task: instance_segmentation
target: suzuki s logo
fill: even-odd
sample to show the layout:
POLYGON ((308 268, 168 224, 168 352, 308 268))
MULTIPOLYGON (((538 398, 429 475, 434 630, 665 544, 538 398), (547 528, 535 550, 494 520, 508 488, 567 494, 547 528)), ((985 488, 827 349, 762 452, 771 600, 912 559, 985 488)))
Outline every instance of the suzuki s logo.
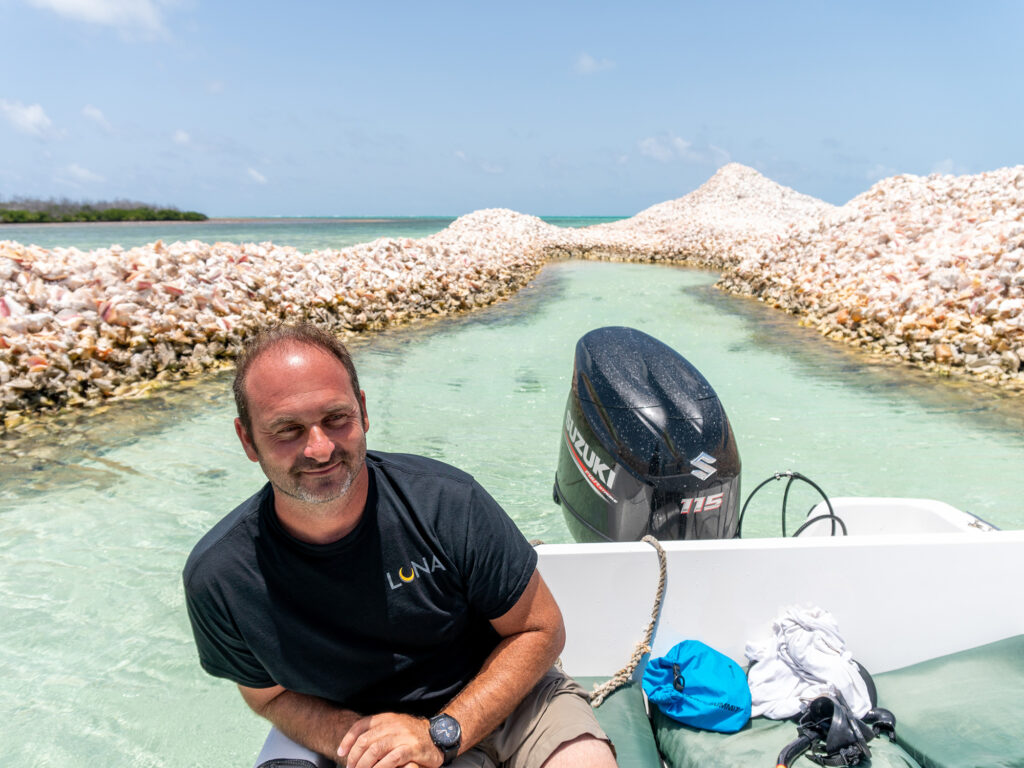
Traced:
POLYGON ((571 416, 567 410, 565 418, 565 430, 564 437, 570 454, 575 464, 587 482, 595 492, 614 503, 616 500, 609 490, 615 479, 615 472, 601 460, 596 451, 588 445, 574 423, 571 416))
POLYGON ((407 565, 399 568, 395 577, 390 571, 385 574, 388 585, 393 590, 398 589, 416 579, 432 573, 437 570, 447 570, 435 554, 430 561, 425 555, 420 561, 414 560, 407 565))
POLYGON ((717 460, 713 457, 704 452, 697 457, 689 462, 695 469, 690 473, 704 481, 718 470, 714 465, 717 460))

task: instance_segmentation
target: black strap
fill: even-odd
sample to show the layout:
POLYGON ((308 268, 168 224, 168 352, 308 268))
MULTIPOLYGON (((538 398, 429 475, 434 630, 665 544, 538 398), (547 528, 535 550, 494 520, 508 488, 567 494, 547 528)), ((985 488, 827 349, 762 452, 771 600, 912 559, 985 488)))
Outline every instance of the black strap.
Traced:
POLYGON ((673 686, 678 692, 683 693, 685 692, 685 677, 681 674, 680 665, 676 663, 672 664, 673 678, 673 686))
POLYGON ((865 745, 854 744, 839 749, 836 753, 830 754, 813 750, 807 753, 807 757, 818 764, 825 766, 854 766, 859 764, 864 760, 870 758, 870 749, 865 745))
POLYGON ((812 701, 797 723, 799 737, 784 748, 777 759, 777 766, 788 766, 801 754, 807 751, 807 758, 818 764, 831 767, 857 765, 872 755, 867 743, 880 732, 887 732, 891 739, 896 719, 886 710, 874 709, 865 716, 866 722, 854 716, 841 697, 823 696, 812 701))

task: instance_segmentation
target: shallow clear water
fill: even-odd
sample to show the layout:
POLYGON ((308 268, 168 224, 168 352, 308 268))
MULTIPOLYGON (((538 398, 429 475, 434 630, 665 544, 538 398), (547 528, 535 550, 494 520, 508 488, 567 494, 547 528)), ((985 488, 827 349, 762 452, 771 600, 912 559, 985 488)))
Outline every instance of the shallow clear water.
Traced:
MULTIPOLYGON (((1024 404, 975 386, 946 384, 903 367, 870 363, 796 325, 792 317, 711 289, 714 275, 691 270, 628 264, 568 262, 549 265, 535 282, 509 301, 471 315, 381 334, 354 348, 370 411, 370 448, 422 452, 471 470, 505 506, 530 538, 566 541, 560 510, 550 500, 562 412, 568 392, 575 340, 600 325, 633 325, 672 345, 698 367, 717 390, 729 414, 743 461, 746 491, 776 469, 799 469, 834 495, 902 495, 940 498, 1005 527, 1024 528, 1019 469, 1024 461, 1024 404)), ((233 434, 229 379, 223 374, 140 401, 53 420, 46 436, 0 443, 0 680, 0 742, 5 766, 221 766, 250 764, 266 732, 265 724, 247 712, 232 684, 207 677, 198 667, 184 611, 179 572, 192 545, 218 518, 263 483, 257 466, 247 462, 233 434)), ((773 487, 748 511, 747 533, 766 536, 777 531, 780 488, 773 487)), ((815 500, 801 490, 791 506, 795 517, 815 500)))
MULTIPOLYGON (((58 247, 75 247, 84 250, 108 247, 114 243, 129 248, 162 240, 167 243, 194 239, 204 242, 270 242, 292 246, 304 251, 332 248, 341 248, 383 237, 402 238, 420 238, 436 233, 450 224, 455 219, 442 217, 401 217, 397 218, 311 218, 231 219, 200 222, 129 222, 68 224, 0 225, 0 241, 7 240, 49 248, 58 247)), ((546 222, 563 227, 580 227, 615 220, 615 217, 543 217, 546 222)))

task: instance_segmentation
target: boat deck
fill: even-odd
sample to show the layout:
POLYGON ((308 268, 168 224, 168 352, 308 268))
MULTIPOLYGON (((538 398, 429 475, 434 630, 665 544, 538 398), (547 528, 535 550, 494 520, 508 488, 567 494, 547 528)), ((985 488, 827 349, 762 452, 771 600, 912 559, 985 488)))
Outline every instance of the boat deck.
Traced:
MULTIPOLYGON (((1024 606, 1017 593, 1024 580, 1024 531, 998 531, 973 519, 963 524, 951 507, 930 530, 892 518, 894 501, 916 516, 919 505, 897 500, 855 500, 863 514, 850 515, 856 535, 841 537, 814 535, 799 538, 662 542, 666 555, 666 588, 649 655, 662 656, 684 639, 701 640, 746 667, 745 645, 770 633, 773 619, 789 606, 819 606, 834 615, 849 650, 874 676, 881 705, 896 716, 896 745, 873 740, 871 764, 929 768, 1024 766, 1024 703, 1024 606)), ((562 658, 566 670, 578 677, 608 679, 628 660, 650 619, 659 577, 658 554, 647 543, 539 546, 540 570, 563 610, 569 638, 562 658)), ((596 713, 618 746, 621 766, 681 768, 772 765, 781 750, 798 736, 795 723, 756 718, 735 735, 704 732, 673 722, 656 711, 648 718, 639 684, 646 657, 633 675, 634 682, 608 699, 596 713)), ((805 755, 793 766, 815 766, 805 755)))
MULTIPOLYGON (((896 744, 880 738, 868 743, 873 756, 867 766, 897 766, 901 768, 1001 768, 1024 765, 1024 702, 1019 695, 1024 689, 1024 635, 1023 635, 874 676, 881 705, 896 715, 896 744)), ((659 746, 669 768, 748 768, 773 765, 780 751, 798 735, 793 722, 755 718, 734 735, 699 730, 676 722, 654 709, 648 720, 640 685, 634 682, 612 694, 595 712, 615 744, 620 768, 660 768, 659 746)), ((804 755, 793 764, 795 768, 812 768, 815 764, 804 755)), ((602 678, 579 678, 589 689, 602 678)))

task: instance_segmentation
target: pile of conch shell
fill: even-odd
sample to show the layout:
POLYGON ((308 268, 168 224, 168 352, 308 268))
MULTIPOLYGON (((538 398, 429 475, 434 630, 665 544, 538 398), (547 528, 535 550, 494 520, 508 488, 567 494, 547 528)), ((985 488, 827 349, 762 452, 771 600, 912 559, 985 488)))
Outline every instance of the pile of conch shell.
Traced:
POLYGON ((479 211, 454 222, 447 230, 419 241, 384 239, 344 249, 306 253, 270 244, 205 244, 197 241, 155 244, 124 250, 117 246, 83 253, 75 249, 27 247, 13 242, 0 242, 0 404, 7 427, 21 422, 19 412, 85 404, 140 392, 149 381, 175 378, 222 365, 236 354, 245 336, 269 323, 307 319, 343 333, 355 333, 483 306, 509 295, 530 280, 544 263, 536 232, 552 228, 539 219, 503 211, 479 211))
POLYGON ((531 280, 546 261, 559 258, 592 258, 684 264, 721 270, 720 288, 760 298, 802 316, 824 334, 942 371, 965 371, 1012 388, 1024 382, 1024 165, 970 176, 894 176, 838 208, 772 182, 754 170, 735 163, 724 166, 704 186, 681 198, 656 205, 629 219, 578 229, 556 228, 535 217, 503 209, 486 209, 461 217, 440 233, 418 240, 386 238, 347 248, 306 253, 278 245, 182 242, 83 252, 73 248, 46 249, 0 240, 0 412, 3 428, 18 425, 25 412, 88 404, 143 391, 151 383, 226 365, 252 331, 269 323, 305 318, 347 335, 472 309, 506 297, 531 280))

